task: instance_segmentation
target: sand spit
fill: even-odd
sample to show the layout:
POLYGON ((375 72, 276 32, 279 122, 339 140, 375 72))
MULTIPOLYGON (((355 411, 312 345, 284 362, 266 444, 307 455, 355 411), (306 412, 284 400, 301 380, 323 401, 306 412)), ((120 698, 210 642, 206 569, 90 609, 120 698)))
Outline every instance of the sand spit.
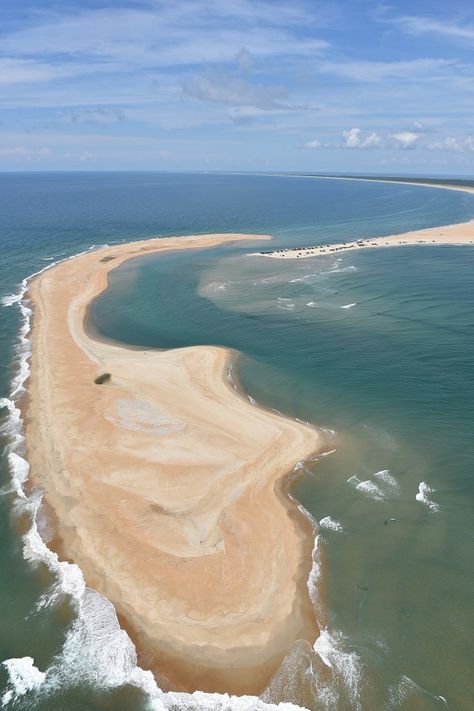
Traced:
POLYGON ((168 351, 136 350, 96 340, 84 329, 88 305, 107 285, 107 273, 128 258, 154 252, 212 246, 236 239, 263 239, 260 235, 206 235, 152 240, 104 248, 72 258, 35 277, 28 290, 34 306, 31 371, 26 419, 26 437, 33 485, 42 487, 57 532, 51 544, 63 557, 80 565, 88 584, 111 600, 137 647, 141 665, 152 669, 164 688, 259 694, 296 639, 316 640, 318 631, 307 585, 312 563, 313 532, 310 523, 286 494, 285 479, 296 463, 324 446, 317 430, 253 405, 230 386, 226 378, 229 350, 215 347, 193 347, 168 351), (112 375, 96 385, 95 380, 108 372, 112 375))
POLYGON ((402 234, 383 237, 369 238, 346 242, 278 250, 251 253, 251 256, 261 256, 282 259, 296 259, 316 256, 337 254, 341 252, 366 248, 375 248, 409 246, 458 245, 474 245, 474 219, 469 222, 408 232, 402 234))

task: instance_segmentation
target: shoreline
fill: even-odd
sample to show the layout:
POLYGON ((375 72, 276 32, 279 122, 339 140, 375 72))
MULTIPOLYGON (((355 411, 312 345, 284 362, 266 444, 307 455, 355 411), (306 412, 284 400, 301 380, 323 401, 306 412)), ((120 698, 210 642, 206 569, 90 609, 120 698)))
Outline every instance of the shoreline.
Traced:
POLYGON ((296 639, 315 641, 319 630, 306 583, 311 572, 314 531, 285 489, 296 463, 325 448, 320 434, 313 428, 251 404, 225 380, 231 350, 209 346, 197 346, 166 351, 134 349, 97 339, 88 332, 85 320, 89 303, 106 288, 109 271, 130 258, 167 250, 210 247, 239 239, 267 239, 262 235, 233 234, 157 239, 106 247, 65 260, 34 277, 27 288, 34 307, 31 367, 25 423, 31 483, 42 488, 57 525, 53 538, 57 553, 79 565, 89 586, 108 597, 137 647, 140 665, 153 670, 160 683, 174 689, 260 694, 296 639), (100 386, 93 381, 106 371, 112 378, 100 386))
MULTIPOLYGON (((422 182, 430 179, 419 179, 407 177, 406 179, 400 178, 362 176, 328 175, 321 175, 298 173, 260 173, 262 172, 251 173, 231 171, 223 174, 258 176, 263 177, 281 177, 306 179, 340 180, 383 183, 415 186, 433 188, 445 189, 474 194, 474 186, 463 185, 455 183, 451 184, 440 182, 422 182)), ((446 179, 450 181, 456 179, 446 179)), ((468 180, 462 178, 459 180, 468 180)))
POLYGON ((327 255, 367 248, 367 249, 409 246, 474 246, 474 219, 466 222, 437 227, 411 231, 395 235, 360 239, 339 243, 333 243, 303 247, 264 251, 248 253, 248 256, 262 256, 267 258, 288 259, 296 259, 327 255))

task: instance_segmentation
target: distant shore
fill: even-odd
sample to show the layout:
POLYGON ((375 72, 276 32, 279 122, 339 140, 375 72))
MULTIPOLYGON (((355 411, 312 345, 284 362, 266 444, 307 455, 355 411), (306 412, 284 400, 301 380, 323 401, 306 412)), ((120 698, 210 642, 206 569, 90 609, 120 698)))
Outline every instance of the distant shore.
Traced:
POLYGON ((456 245, 474 245, 474 219, 468 222, 408 232, 402 234, 383 237, 368 238, 344 242, 323 244, 313 246, 264 251, 250 253, 251 256, 261 256, 280 259, 295 259, 306 258, 323 255, 328 255, 366 248, 380 248, 410 246, 456 245))
MULTIPOLYGON (((251 175, 271 177, 280 177, 304 179, 327 180, 339 180, 361 182, 368 182, 409 185, 432 188, 445 189, 470 193, 474 193, 474 185, 465 185, 466 180, 458 179, 462 181, 456 184, 455 179, 447 179, 444 183, 442 178, 437 179, 381 176, 382 177, 358 175, 332 175, 301 173, 279 173, 241 172, 231 171, 225 174, 240 175, 251 175)), ((474 179, 470 182, 474 182, 474 179)))
POLYGON ((296 639, 316 640, 318 630, 307 584, 311 572, 314 532, 310 523, 287 494, 285 482, 297 463, 325 447, 318 430, 254 405, 233 388, 227 378, 230 350, 204 346, 162 351, 129 348, 95 338, 86 330, 87 307, 108 286, 108 273, 129 258, 166 251, 210 247, 234 240, 266 239, 262 236, 231 234, 156 239, 103 248, 71 258, 36 276, 28 287, 34 308, 31 367, 26 415, 26 440, 33 484, 42 488, 54 535, 49 545, 63 557, 80 565, 88 585, 111 599, 123 624, 138 648, 140 665, 153 670, 163 688, 260 694, 296 639))

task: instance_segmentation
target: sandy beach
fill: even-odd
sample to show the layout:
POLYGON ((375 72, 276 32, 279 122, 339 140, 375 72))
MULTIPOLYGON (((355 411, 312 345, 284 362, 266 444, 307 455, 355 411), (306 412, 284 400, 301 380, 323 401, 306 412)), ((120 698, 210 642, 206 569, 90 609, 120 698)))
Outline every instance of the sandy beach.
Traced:
POLYGON ((318 630, 306 583, 311 571, 314 530, 286 492, 288 475, 298 462, 325 447, 318 430, 253 405, 228 382, 229 350, 215 347, 194 347, 165 351, 132 349, 94 339, 86 330, 88 304, 107 287, 108 272, 131 257, 168 250, 210 247, 238 239, 265 239, 258 236, 226 234, 157 239, 102 248, 62 262, 31 280, 28 292, 34 307, 31 368, 26 415, 26 434, 32 485, 42 487, 54 535, 48 544, 64 558, 80 565, 88 585, 112 600, 121 622, 137 646, 140 665, 153 670, 163 688, 259 694, 296 639, 315 640, 318 630), (102 385, 94 381, 104 375, 102 385))
POLYGON ((282 259, 297 259, 325 255, 366 248, 381 248, 407 246, 460 245, 474 245, 474 220, 464 223, 432 228, 383 237, 369 238, 340 243, 326 244, 304 247, 298 247, 287 249, 254 252, 249 256, 261 256, 282 259))

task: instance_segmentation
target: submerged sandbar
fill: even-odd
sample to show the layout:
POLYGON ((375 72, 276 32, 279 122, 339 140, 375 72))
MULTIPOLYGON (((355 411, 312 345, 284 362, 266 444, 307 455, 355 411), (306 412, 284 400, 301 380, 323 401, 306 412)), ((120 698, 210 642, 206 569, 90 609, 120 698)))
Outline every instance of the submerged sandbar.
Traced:
POLYGON ((59 554, 81 566, 87 583, 111 600, 138 649, 140 664, 154 671, 162 685, 178 689, 258 694, 262 690, 296 639, 316 640, 318 630, 307 586, 312 564, 313 533, 312 526, 285 492, 284 481, 296 463, 324 447, 318 430, 251 404, 230 386, 226 377, 230 351, 215 347, 192 347, 165 351, 132 349, 95 338, 84 328, 88 304, 107 287, 108 272, 128 258, 159 251, 209 247, 237 239, 263 239, 260 235, 205 235, 144 241, 99 249, 67 260, 35 277, 28 287, 34 310, 26 435, 32 482, 44 489, 46 502, 56 524, 54 544, 59 554))

